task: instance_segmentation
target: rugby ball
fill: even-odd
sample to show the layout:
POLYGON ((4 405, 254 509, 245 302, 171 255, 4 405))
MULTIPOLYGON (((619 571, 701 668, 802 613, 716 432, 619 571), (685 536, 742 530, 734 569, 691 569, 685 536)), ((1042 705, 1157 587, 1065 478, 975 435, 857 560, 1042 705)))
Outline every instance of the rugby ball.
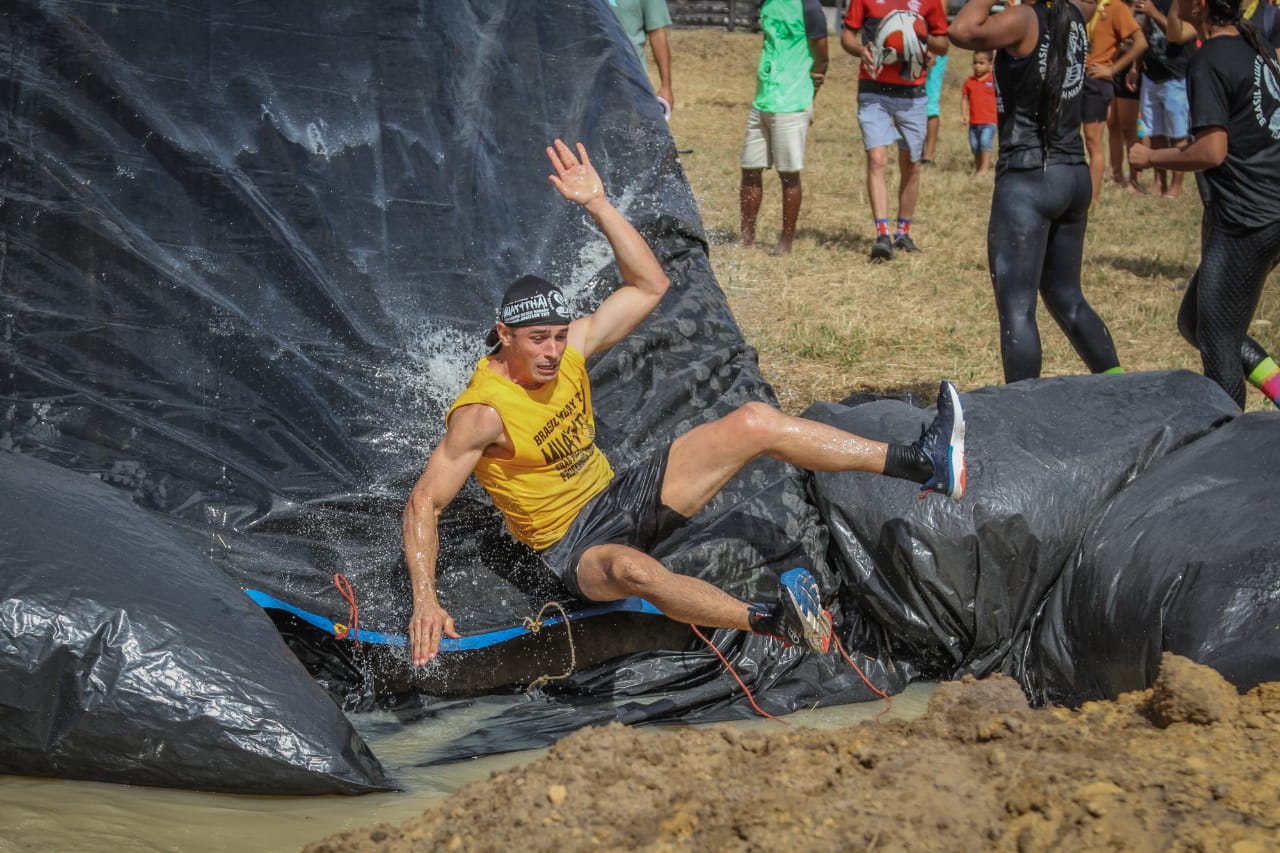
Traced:
POLYGON ((883 66, 897 64, 901 66, 900 75, 906 80, 915 80, 924 73, 926 47, 928 32, 924 19, 908 10, 895 10, 883 18, 876 33, 875 44, 878 59, 874 71, 876 75, 883 66))

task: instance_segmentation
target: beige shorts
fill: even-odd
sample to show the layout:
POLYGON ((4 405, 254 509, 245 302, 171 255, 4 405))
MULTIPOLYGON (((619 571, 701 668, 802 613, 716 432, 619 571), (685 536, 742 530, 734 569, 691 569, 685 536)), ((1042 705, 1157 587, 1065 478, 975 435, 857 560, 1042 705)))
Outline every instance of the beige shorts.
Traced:
POLYGON ((800 172, 803 166, 804 152, 808 130, 813 118, 812 106, 804 112, 782 113, 767 113, 752 107, 748 117, 741 164, 743 169, 759 169, 772 168, 781 173, 800 172))

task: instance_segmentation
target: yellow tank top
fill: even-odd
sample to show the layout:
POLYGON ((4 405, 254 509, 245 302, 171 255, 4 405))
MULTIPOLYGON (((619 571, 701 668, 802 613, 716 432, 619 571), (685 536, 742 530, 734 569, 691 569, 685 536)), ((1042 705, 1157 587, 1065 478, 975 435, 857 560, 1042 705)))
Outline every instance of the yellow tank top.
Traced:
POLYGON ((490 368, 490 357, 481 358, 464 392, 455 400, 446 415, 446 427, 453 412, 464 404, 486 404, 497 410, 516 452, 511 460, 482 457, 474 472, 502 514, 515 538, 540 551, 560 540, 585 504, 606 487, 614 475, 608 460, 595 444, 595 429, 590 386, 583 356, 571 347, 566 347, 556 379, 535 390, 523 388, 490 368))

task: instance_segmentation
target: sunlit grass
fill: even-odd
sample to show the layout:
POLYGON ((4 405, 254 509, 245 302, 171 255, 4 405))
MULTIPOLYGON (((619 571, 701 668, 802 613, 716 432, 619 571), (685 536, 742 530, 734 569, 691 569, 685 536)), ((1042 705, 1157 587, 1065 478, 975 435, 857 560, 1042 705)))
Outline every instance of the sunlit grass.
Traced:
MULTIPOLYGON (((864 183, 864 156, 856 119, 856 65, 831 38, 831 65, 810 132, 803 175, 804 199, 794 253, 781 259, 766 256, 780 228, 780 192, 775 174, 767 173, 755 249, 732 247, 739 227, 738 190, 742 136, 754 86, 761 36, 711 29, 672 32, 677 104, 670 126, 711 241, 711 263, 749 342, 759 350, 762 370, 788 411, 800 411, 816 400, 841 400, 852 392, 914 390, 931 398, 942 376, 966 389, 1001 382, 997 323, 986 258, 986 231, 992 179, 972 177, 966 131, 959 121, 959 87, 972 66, 969 52, 954 50, 948 67, 937 166, 926 171, 912 230, 923 251, 876 267, 867 262, 872 230, 864 183)), ((1182 286, 1198 262, 1201 203, 1190 179, 1182 199, 1170 201, 1109 186, 1090 220, 1083 279, 1086 295, 1111 328, 1124 368, 1130 371, 1177 368, 1200 369, 1199 355, 1176 333, 1176 317, 1182 286)), ((1080 373, 1086 368, 1043 308, 1040 313, 1045 375, 1080 373)), ((1280 351, 1280 300, 1273 279, 1258 308, 1252 332, 1269 350, 1280 351)), ((896 168, 891 168, 891 215, 896 213, 896 168)), ((1263 408, 1264 398, 1250 390, 1249 408, 1263 408)))

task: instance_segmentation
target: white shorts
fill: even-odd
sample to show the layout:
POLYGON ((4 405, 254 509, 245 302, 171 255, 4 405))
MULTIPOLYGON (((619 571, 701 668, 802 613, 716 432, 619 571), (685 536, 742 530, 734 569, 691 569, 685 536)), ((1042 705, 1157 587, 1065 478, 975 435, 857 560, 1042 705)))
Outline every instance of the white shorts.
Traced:
POLYGON ((754 107, 749 111, 741 163, 743 169, 757 169, 774 168, 780 173, 793 173, 802 171, 807 132, 813 117, 812 106, 804 112, 774 113, 763 112, 754 107))

